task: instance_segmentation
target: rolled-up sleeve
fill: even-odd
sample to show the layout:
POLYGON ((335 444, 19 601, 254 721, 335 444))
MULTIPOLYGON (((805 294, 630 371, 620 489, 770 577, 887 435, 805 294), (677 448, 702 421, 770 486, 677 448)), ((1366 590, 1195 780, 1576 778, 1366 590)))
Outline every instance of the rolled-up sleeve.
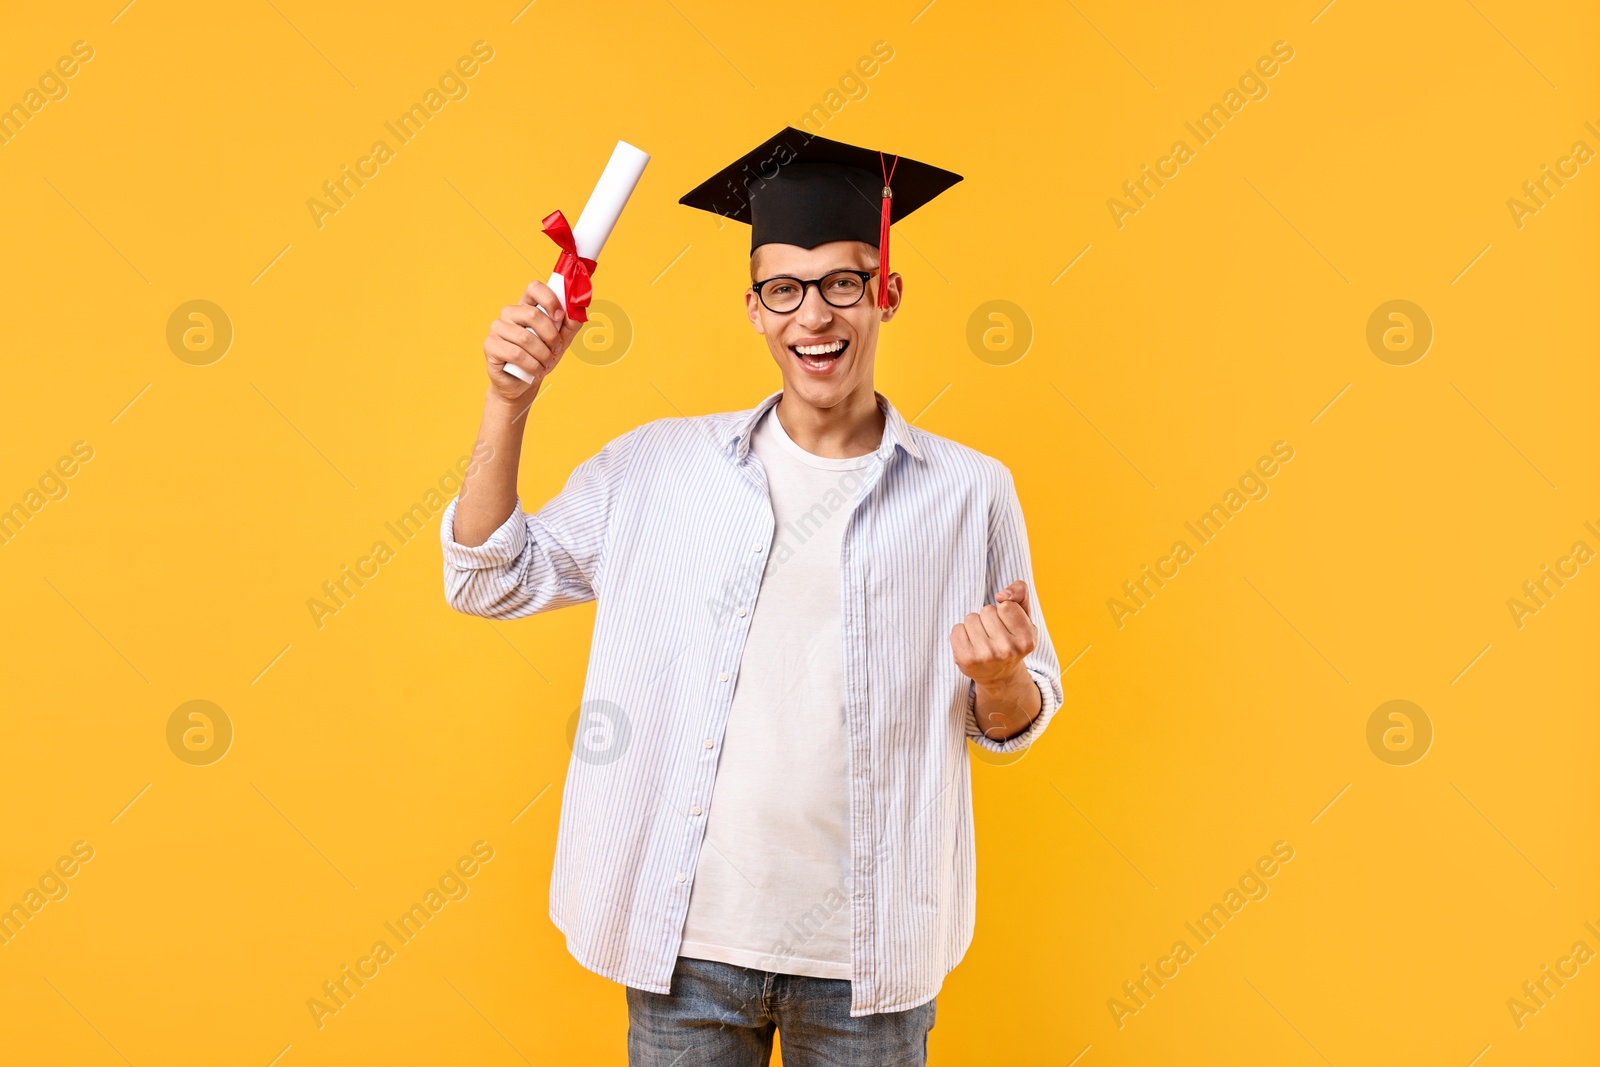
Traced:
POLYGON ((635 430, 612 441, 574 470, 563 490, 532 515, 524 513, 520 494, 510 515, 480 546, 462 546, 452 537, 459 495, 447 506, 440 523, 445 598, 450 607, 463 613, 497 619, 512 619, 592 600, 598 595, 608 536, 625 475, 635 430))
POLYGON ((1003 741, 996 741, 983 734, 977 722, 975 685, 968 685, 968 709, 965 732, 978 746, 997 753, 1007 753, 1024 749, 1037 740, 1063 702, 1060 664, 1048 631, 1033 574, 1027 533, 1013 478, 1009 471, 1002 468, 1001 482, 992 501, 990 516, 988 576, 989 584, 989 603, 994 603, 994 594, 1019 578, 1026 583, 1030 617, 1037 630, 1035 648, 1025 657, 1024 665, 1041 693, 1041 710, 1025 731, 1003 741))

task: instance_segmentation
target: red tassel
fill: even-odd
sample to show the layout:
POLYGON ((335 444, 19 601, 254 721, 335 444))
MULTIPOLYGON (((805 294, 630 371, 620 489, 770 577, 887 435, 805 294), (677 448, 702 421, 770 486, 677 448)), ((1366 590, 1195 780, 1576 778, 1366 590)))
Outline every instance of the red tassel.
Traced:
POLYGON ((884 180, 881 204, 879 242, 880 265, 878 279, 877 308, 888 308, 887 278, 890 272, 889 248, 892 195, 890 185, 894 171, 899 163, 896 155, 892 165, 885 165, 882 152, 880 152, 880 165, 884 180))

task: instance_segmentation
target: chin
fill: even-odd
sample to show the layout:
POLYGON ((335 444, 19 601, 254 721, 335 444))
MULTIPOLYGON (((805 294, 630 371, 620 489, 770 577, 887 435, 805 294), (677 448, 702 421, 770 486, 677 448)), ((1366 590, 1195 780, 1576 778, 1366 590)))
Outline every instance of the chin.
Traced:
POLYGON ((785 380, 785 390, 792 392, 811 406, 819 408, 832 408, 853 392, 845 382, 817 382, 799 378, 791 377, 785 380))

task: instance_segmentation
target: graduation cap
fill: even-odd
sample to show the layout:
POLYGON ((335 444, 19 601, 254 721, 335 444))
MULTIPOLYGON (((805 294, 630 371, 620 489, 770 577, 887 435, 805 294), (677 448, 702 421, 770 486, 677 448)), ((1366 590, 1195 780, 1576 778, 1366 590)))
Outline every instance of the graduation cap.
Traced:
MULTIPOLYGON (((828 139, 788 126, 783 131, 731 163, 681 198, 679 203, 752 225, 751 251, 768 242, 811 248, 829 241, 857 240, 878 246, 881 276, 889 275, 889 228, 961 180, 963 176, 919 161, 828 139)), ((887 305, 887 288, 879 284, 878 307, 887 305)))

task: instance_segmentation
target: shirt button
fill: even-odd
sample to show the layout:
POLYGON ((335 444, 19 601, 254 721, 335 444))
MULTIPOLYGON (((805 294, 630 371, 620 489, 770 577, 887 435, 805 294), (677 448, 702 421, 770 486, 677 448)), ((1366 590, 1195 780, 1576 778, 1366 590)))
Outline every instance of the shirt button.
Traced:
POLYGON ((712 739, 708 738, 703 741, 705 749, 710 749, 714 747, 714 743, 712 739))
POLYGON ((739 607, 736 612, 737 616, 742 617, 746 616, 747 613, 745 607, 739 607))
POLYGON ((729 680, 729 675, 726 671, 719 674, 719 681, 726 682, 729 680))
POLYGON ((691 808, 691 814, 697 816, 702 814, 702 808, 697 805, 691 808))
POLYGON ((759 543, 752 546, 752 551, 759 553, 762 547, 759 543))
POLYGON ((680 883, 686 882, 686 874, 681 872, 676 875, 676 880, 680 883))

